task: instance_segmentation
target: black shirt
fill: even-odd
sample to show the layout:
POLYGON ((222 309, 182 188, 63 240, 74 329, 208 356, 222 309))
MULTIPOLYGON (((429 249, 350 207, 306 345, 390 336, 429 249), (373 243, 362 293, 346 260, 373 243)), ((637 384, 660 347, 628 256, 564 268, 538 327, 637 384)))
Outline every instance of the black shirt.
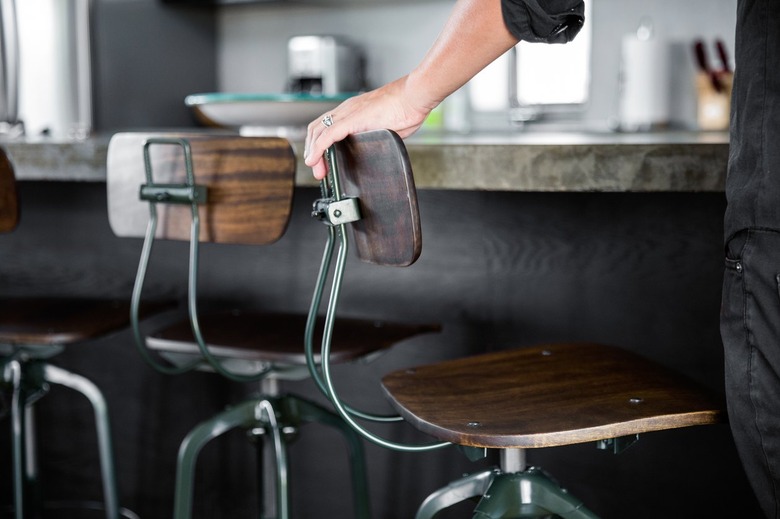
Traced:
POLYGON ((725 235, 726 241, 739 231, 750 228, 780 230, 780 145, 780 3, 776 0, 738 0, 735 57, 735 72, 732 97, 729 160, 726 184, 727 207, 725 217, 725 235))
POLYGON ((584 23, 584 0, 501 0, 502 13, 506 26, 513 35, 520 40, 532 42, 555 43, 567 43, 575 37, 584 23))

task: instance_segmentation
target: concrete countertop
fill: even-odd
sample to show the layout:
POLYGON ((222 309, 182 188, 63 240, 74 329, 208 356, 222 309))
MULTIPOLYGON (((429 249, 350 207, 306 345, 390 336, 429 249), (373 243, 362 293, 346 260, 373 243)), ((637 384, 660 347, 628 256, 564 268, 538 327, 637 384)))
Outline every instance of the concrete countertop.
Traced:
MULTIPOLYGON (((591 132, 519 132, 495 134, 454 135, 420 134, 406 141, 418 189, 435 189, 566 192, 716 192, 724 189, 728 151, 728 138, 726 133, 673 132, 630 133, 591 132)), ((105 181, 106 154, 109 136, 96 136, 83 141, 61 142, 43 139, 9 140, 0 143, 15 164, 17 179, 24 181, 105 181)), ((296 182, 302 186, 316 186, 309 169, 299 160, 296 182)), ((303 143, 297 142, 292 144, 300 157, 303 143)))
POLYGON ((29 180, 44 181, 106 181, 106 160, 109 137, 96 136, 85 140, 73 141, 58 141, 44 138, 14 139, 0 141, 0 145, 10 158, 14 166, 16 178, 23 181, 29 180))

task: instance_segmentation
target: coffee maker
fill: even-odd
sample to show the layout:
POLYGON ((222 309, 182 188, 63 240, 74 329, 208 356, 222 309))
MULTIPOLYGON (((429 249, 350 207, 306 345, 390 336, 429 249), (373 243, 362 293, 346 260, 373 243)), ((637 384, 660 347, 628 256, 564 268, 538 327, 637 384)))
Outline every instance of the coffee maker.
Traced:
POLYGON ((324 35, 312 35, 308 36, 295 36, 288 40, 288 92, 328 96, 346 93, 353 93, 365 89, 364 70, 364 57, 359 47, 341 37, 324 35))

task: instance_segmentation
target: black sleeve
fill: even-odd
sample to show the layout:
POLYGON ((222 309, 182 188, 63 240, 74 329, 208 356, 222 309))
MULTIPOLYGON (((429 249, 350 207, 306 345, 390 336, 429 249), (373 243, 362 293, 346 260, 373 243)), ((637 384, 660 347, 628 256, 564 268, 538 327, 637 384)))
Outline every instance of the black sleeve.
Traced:
POLYGON ((504 22, 511 33, 519 39, 531 42, 556 43, 566 43, 574 39, 584 22, 584 0, 501 0, 504 22))

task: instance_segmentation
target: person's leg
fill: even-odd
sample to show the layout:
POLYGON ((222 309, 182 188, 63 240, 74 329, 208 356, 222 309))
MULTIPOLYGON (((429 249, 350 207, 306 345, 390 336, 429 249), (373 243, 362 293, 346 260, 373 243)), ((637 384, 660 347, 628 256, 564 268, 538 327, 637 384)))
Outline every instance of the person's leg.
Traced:
POLYGON ((728 243, 721 315, 721 331, 724 344, 726 393, 730 423, 736 445, 747 475, 766 516, 772 519, 780 519, 780 232, 751 230, 740 233, 728 243))

